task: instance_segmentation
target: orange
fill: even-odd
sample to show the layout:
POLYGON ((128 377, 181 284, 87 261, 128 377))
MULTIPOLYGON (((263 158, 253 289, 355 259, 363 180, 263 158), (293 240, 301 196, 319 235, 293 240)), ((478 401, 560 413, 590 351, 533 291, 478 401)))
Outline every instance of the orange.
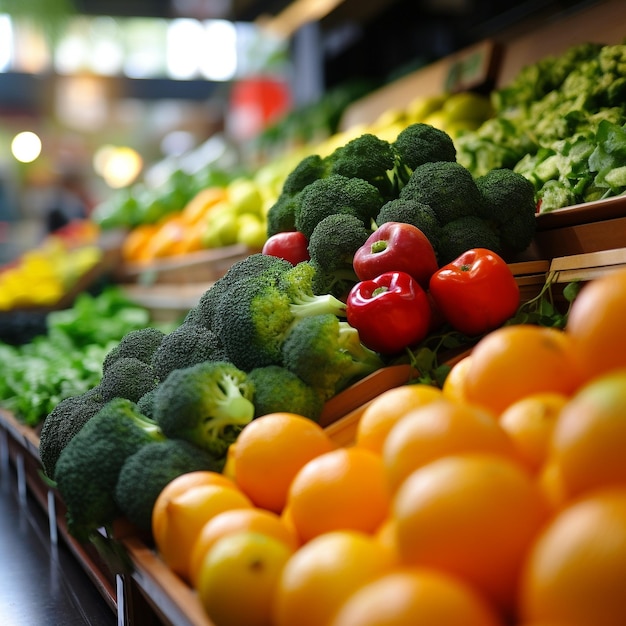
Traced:
POLYGON ((571 496, 579 494, 587 490, 613 484, 626 485, 626 463, 624 457, 626 446, 626 369, 614 371, 592 380, 580 389, 563 409, 554 429, 552 441, 551 458, 559 466, 566 492, 571 496))
POLYGON ((525 564, 520 586, 520 614, 523 619, 532 622, 536 621, 559 622, 573 626, 623 626, 626 614, 626 595, 623 590, 626 579, 626 488, 594 492, 570 505, 553 518, 534 543, 525 564))
POLYGON ((465 392, 469 401, 486 407, 498 415, 514 402, 528 395, 544 392, 555 392, 570 396, 581 383, 582 379, 571 336, 558 328, 521 324, 498 328, 482 338, 473 349, 471 362, 465 377, 465 392))
POLYGON ((192 487, 200 485, 219 485, 233 488, 237 488, 233 480, 218 472, 205 470, 200 470, 183 474, 178 476, 167 484, 161 491, 154 504, 152 514, 152 530, 154 535, 160 535, 162 532, 162 526, 166 521, 167 516, 166 511, 170 500, 185 492, 192 487))
POLYGON ((571 306, 566 326, 566 332, 571 336, 586 379, 605 373, 613 369, 626 367, 626 327, 623 322, 626 317, 626 269, 618 269, 584 285, 571 306))
POLYGON ((467 401, 464 387, 468 369, 471 363, 471 353, 458 361, 452 366, 445 379, 442 388, 444 395, 452 400, 467 401))
POLYGON ((279 513, 284 507, 290 483, 299 469, 310 460, 324 453, 334 449, 335 445, 320 425, 307 417, 287 412, 269 413, 257 418, 244 427, 237 439, 232 455, 232 469, 236 483, 250 498, 255 505, 279 513))
POLYGON ((536 481, 546 500, 552 511, 557 511, 563 507, 567 502, 568 498, 563 479, 561 469, 557 463, 551 460, 547 460, 536 475, 536 481))
POLYGON ((547 517, 547 506, 538 487, 521 465, 496 455, 479 454, 443 457, 417 470, 406 479, 396 494, 392 506, 392 514, 396 521, 396 540, 401 560, 408 565, 432 567, 458 577, 475 588, 496 606, 510 613, 513 609, 518 574, 526 551, 547 517))
POLYGON ((394 557, 374 537, 355 531, 333 531, 316 537, 293 554, 283 569, 275 594, 274 626, 327 626, 336 610, 352 592, 395 567, 394 557))
POLYGON ((553 430, 560 412, 567 402, 569 397, 559 393, 545 392, 527 396, 513 403, 501 414, 499 422, 504 431, 509 435, 517 449, 520 458, 530 470, 537 471, 542 467, 547 457, 553 430))
POLYGON ((163 518, 153 534, 157 550, 168 567, 185 579, 189 581, 191 557, 194 544, 203 526, 217 514, 230 509, 252 507, 250 500, 240 491, 231 487, 216 485, 197 485, 169 499, 163 508, 163 518))
POLYGON ((197 589, 200 601, 212 622, 218 626, 272 626, 273 596, 282 571, 293 552, 285 543, 271 536, 256 532, 240 531, 223 537, 216 542, 206 555, 202 563, 197 589))
POLYGON ((211 518, 201 529, 194 543, 190 557, 189 576, 192 586, 197 584, 203 561, 210 548, 223 536, 245 531, 258 532, 284 542, 291 551, 295 551, 299 545, 299 541, 294 531, 275 513, 259 508, 242 508, 224 511, 211 518))
POLYGON ((181 211, 181 219, 188 224, 198 224, 204 221, 211 208, 221 202, 225 201, 227 197, 226 189, 222 187, 213 186, 199 190, 189 201, 181 211))
POLYGON ((145 259, 150 239, 156 232, 158 228, 155 224, 143 224, 135 227, 126 235, 122 243, 121 252, 123 259, 128 262, 139 262, 145 259))
POLYGON ((331 626, 472 626, 504 626, 502 622, 495 612, 480 595, 457 579, 440 572, 423 568, 404 568, 386 574, 356 590, 339 609, 331 623, 331 626))
POLYGON ((287 503, 290 513, 290 518, 301 540, 306 542, 323 533, 335 530, 348 529, 374 533, 388 515, 390 502, 390 495, 385 478, 383 463, 380 456, 368 450, 355 447, 349 447, 328 452, 308 462, 295 476, 289 490, 287 503))
POLYGON ((385 438, 390 430, 397 421, 412 409, 428 404, 442 396, 441 390, 435 387, 421 384, 409 384, 387 390, 377 396, 367 405, 358 422, 355 439, 355 445, 368 449, 381 454, 385 438))
POLYGON ((416 469, 436 459, 446 455, 464 452, 487 452, 504 455, 510 458, 515 458, 515 449, 510 439, 493 416, 482 408, 468 404, 463 404, 444 399, 411 411, 391 429, 383 449, 383 459, 387 478, 392 491, 396 490, 405 478, 416 469))

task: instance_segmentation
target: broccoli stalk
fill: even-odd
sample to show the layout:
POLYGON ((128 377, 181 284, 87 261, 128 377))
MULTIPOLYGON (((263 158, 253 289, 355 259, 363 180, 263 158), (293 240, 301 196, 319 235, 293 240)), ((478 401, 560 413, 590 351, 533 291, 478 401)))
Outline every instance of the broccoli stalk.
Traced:
POLYGON ((186 368, 174 370, 158 387, 153 401, 153 417, 167 437, 183 439, 207 451, 216 459, 224 458, 228 447, 235 439, 240 431, 254 417, 254 406, 252 402, 254 388, 247 378, 247 374, 227 361, 205 361, 186 368))

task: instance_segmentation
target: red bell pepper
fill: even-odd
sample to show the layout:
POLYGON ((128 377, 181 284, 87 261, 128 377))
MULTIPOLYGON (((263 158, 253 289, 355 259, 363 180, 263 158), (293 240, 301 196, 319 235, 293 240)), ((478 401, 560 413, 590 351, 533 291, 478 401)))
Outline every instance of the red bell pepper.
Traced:
POLYGON ((349 292, 346 303, 347 322, 358 331, 362 343, 370 349, 383 354, 394 354, 413 344, 422 340, 429 331, 431 320, 431 307, 427 294, 413 277, 404 272, 393 271, 381 274, 373 279, 359 282, 349 292))
POLYGON ((430 241, 422 231, 412 224, 397 222, 386 222, 374 231, 356 252, 353 258, 353 268, 359 280, 370 280, 385 272, 394 271, 401 271, 410 274, 426 290, 430 277, 438 268, 435 251, 430 241))
POLYGON ((497 254, 487 249, 475 248, 467 251, 434 273, 430 280, 430 294, 446 320, 454 329, 471 336, 483 334, 500 326, 517 312, 520 302, 519 288, 514 276, 506 262, 497 254))
POLYGON ((308 248, 308 240, 304 234, 298 231, 287 231, 274 234, 267 239, 262 249, 263 254, 279 257, 289 262, 294 265, 302 261, 306 261, 310 259, 308 248))

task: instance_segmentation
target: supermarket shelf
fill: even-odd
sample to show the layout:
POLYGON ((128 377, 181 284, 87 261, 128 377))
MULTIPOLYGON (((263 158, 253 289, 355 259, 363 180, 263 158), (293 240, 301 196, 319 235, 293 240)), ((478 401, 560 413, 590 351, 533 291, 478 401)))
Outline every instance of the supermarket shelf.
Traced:
POLYGON ((62 624, 66 626, 113 626, 117 620, 109 604, 103 597, 65 542, 54 540, 49 531, 49 521, 45 511, 33 495, 20 480, 19 466, 8 462, 8 442, 3 437, 0 470, 0 545, 0 614, 2 623, 9 626, 32 626, 36 624, 62 624))

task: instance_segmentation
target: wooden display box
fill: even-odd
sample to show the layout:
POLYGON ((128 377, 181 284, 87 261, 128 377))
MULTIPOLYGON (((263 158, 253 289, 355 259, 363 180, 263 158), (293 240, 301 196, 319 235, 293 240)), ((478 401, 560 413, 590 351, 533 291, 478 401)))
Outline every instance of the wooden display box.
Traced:
POLYGON ((121 266, 118 276, 119 281, 125 283, 135 283, 143 285, 165 284, 176 285, 212 282, 222 276, 233 263, 244 258, 257 250, 253 250, 241 243, 219 248, 208 249, 177 256, 168 257, 144 263, 126 263, 121 266))
POLYGON ((626 247, 626 196, 618 196, 602 200, 563 208, 537 215, 537 230, 533 244, 535 252, 540 258, 552 258, 626 247))

